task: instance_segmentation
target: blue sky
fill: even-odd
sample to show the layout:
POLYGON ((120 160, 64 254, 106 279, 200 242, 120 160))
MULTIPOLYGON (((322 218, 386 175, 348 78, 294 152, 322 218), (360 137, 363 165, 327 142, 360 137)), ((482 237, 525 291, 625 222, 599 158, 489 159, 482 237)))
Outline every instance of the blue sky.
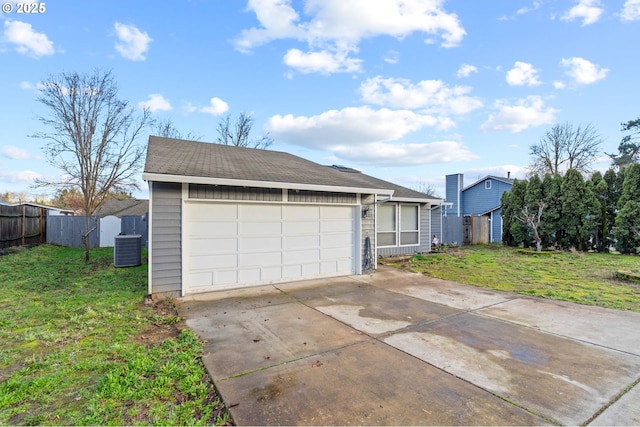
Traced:
MULTIPOLYGON (((465 173, 465 185, 489 174, 524 178, 530 160, 529 149, 554 123, 592 124, 603 138, 602 152, 615 153, 621 138, 620 123, 640 117, 640 58, 636 52, 640 34, 640 0, 472 0, 220 0, 162 1, 140 0, 46 1, 40 13, 18 13, 20 3, 4 0, 0 24, 0 191, 45 194, 48 190, 30 188, 33 177, 52 177, 59 173, 44 161, 41 141, 27 136, 43 129, 35 117, 47 113, 36 100, 40 81, 64 71, 91 73, 94 69, 111 70, 119 85, 121 96, 137 108, 150 107, 156 120, 170 119, 181 132, 201 135, 203 141, 215 141, 217 121, 229 113, 233 119, 242 111, 254 114, 254 134, 268 132, 275 142, 270 149, 288 152, 322 164, 342 164, 408 187, 430 185, 442 195, 445 174, 465 173)), ((604 153, 595 168, 606 171, 610 163, 604 153)), ((146 198, 145 183, 135 195, 146 198)))

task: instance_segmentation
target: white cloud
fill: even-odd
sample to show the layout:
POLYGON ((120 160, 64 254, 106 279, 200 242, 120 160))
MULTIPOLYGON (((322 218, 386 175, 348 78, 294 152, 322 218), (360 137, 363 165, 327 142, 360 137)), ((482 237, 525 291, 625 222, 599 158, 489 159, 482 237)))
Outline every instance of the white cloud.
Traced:
POLYGON ((621 21, 636 21, 640 20, 640 0, 626 0, 624 4, 623 8, 620 14, 621 21))
POLYGON ((450 121, 429 115, 420 114, 407 110, 392 110, 384 108, 376 110, 368 106, 345 108, 341 110, 330 110, 315 116, 274 115, 267 122, 266 129, 276 140, 321 149, 342 145, 357 146, 376 142, 395 141, 404 137, 425 127, 450 127, 450 121))
POLYGON ((124 58, 136 61, 142 61, 146 59, 146 54, 153 39, 149 37, 147 33, 139 30, 136 26, 124 24, 117 22, 114 25, 118 41, 116 43, 115 48, 124 58))
POLYGON ((572 78, 576 84, 591 84, 596 82, 596 81, 604 79, 609 71, 609 69, 599 67, 599 66, 583 58, 577 57, 573 57, 571 58, 563 58, 560 64, 568 70, 564 73, 572 78))
POLYGON ((414 84, 405 79, 388 78, 386 79, 379 76, 365 80, 359 88, 363 102, 384 106, 407 109, 421 109, 429 113, 447 115, 447 114, 462 115, 481 107, 482 103, 479 99, 466 95, 471 91, 471 87, 461 86, 449 87, 440 80, 424 80, 414 84))
POLYGON ((600 18, 604 11, 604 10, 599 0, 578 0, 576 5, 564 14, 560 19, 567 21, 572 21, 576 19, 582 19, 582 26, 590 25, 597 22, 600 18))
POLYGON ((537 78, 538 71, 531 64, 523 62, 516 61, 513 68, 507 72, 506 76, 506 80, 509 85, 514 86, 534 86, 542 84, 537 78))
POLYGON ((0 171, 0 181, 14 184, 15 183, 23 183, 32 184, 35 179, 44 177, 43 175, 37 172, 26 170, 24 171, 0 171))
POLYGON ((474 159, 478 157, 466 148, 460 142, 452 141, 438 141, 426 143, 393 143, 377 142, 354 146, 346 144, 333 146, 332 151, 337 157, 358 163, 380 166, 411 166, 427 164, 465 161, 474 159))
POLYGON ((397 64, 399 61, 399 52, 398 52, 394 50, 390 50, 387 54, 383 59, 386 62, 390 64, 397 64))
POLYGON ((458 70, 456 74, 457 78, 464 78, 468 77, 473 73, 477 73, 478 71, 477 67, 474 66, 469 64, 462 64, 460 68, 458 70))
POLYGON ((161 94, 150 94, 148 100, 139 102, 138 105, 139 108, 148 108, 151 112, 162 111, 171 111, 172 107, 169 101, 164 98, 161 94))
POLYGON ((529 13, 538 9, 542 5, 542 1, 534 1, 531 7, 522 7, 516 11, 516 14, 519 15, 529 13))
POLYGON ((217 97, 213 97, 210 101, 210 105, 206 107, 202 107, 197 109, 197 111, 210 114, 216 116, 220 115, 228 111, 229 107, 227 103, 221 99, 217 97))
POLYGON ((333 53, 328 51, 312 52, 305 53, 297 49, 290 49, 283 58, 284 63, 290 67, 298 70, 303 73, 313 73, 317 72, 323 74, 328 74, 340 72, 356 72, 360 71, 360 67, 362 60, 348 57, 348 52, 341 52, 333 53))
POLYGON ((554 88, 559 89, 564 89, 566 87, 566 83, 561 81, 554 81, 553 84, 554 88))
MULTIPOLYGON (((327 56, 353 61, 360 61, 349 57, 349 53, 358 52, 358 44, 362 39, 380 36, 388 36, 400 39, 417 32, 427 35, 425 42, 432 42, 432 36, 440 36, 442 47, 451 47, 459 45, 466 33, 456 14, 446 12, 443 8, 444 0, 389 0, 382 2, 373 2, 366 0, 306 0, 303 7, 304 17, 300 15, 292 5, 292 0, 249 0, 248 10, 254 12, 260 26, 243 30, 235 42, 236 49, 246 53, 261 45, 280 39, 291 39, 308 43, 308 52, 304 54, 298 49, 290 49, 284 62, 304 62, 302 69, 311 72, 316 68, 321 72, 331 72, 331 67, 316 66, 306 66, 310 61, 313 65, 319 60, 326 64, 327 56), (319 52, 322 57, 313 56, 319 52)), ((342 72, 355 64, 351 62, 336 69, 342 72)))
POLYGON ((19 21, 13 21, 9 20, 4 22, 4 37, 9 43, 14 44, 17 51, 21 54, 37 58, 42 56, 53 55, 55 51, 52 43, 48 38, 46 34, 36 32, 33 28, 31 24, 19 21))
POLYGON ((514 104, 510 104, 506 101, 502 100, 497 101, 495 106, 499 111, 495 114, 491 114, 487 121, 481 125, 481 130, 486 131, 500 131, 507 130, 516 133, 524 130, 530 127, 534 127, 554 123, 556 114, 560 111, 550 107, 545 107, 544 102, 540 96, 528 96, 527 98, 521 99, 514 104))
POLYGON ((496 176, 506 178, 508 177, 512 179, 526 179, 529 171, 528 166, 522 166, 510 164, 500 165, 470 169, 463 172, 464 176, 484 178, 488 175, 496 176))
POLYGON ((21 160, 33 158, 32 157, 27 150, 14 146, 5 146, 1 152, 2 156, 14 160, 21 160))

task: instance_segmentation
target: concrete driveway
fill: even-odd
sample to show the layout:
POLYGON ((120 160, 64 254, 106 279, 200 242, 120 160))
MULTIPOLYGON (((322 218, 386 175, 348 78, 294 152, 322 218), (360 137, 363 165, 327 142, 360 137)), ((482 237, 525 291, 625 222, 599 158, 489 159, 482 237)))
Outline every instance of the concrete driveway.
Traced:
POLYGON ((203 360, 237 425, 614 425, 640 425, 640 313, 617 311, 485 290, 381 266, 376 274, 282 284, 208 294, 179 300, 178 310, 188 326, 206 341, 203 360))

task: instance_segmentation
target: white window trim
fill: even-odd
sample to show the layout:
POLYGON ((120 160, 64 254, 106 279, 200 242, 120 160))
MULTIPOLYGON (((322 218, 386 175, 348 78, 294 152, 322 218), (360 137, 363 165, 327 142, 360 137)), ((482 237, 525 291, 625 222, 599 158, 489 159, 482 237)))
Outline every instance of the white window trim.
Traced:
MULTIPOLYGON (((396 221, 395 226, 395 243, 392 245, 376 245, 377 247, 382 248, 409 247, 415 247, 420 246, 421 239, 420 220, 420 204, 414 203, 389 203, 395 207, 395 215, 396 221), (401 206, 406 206, 417 207, 417 230, 407 230, 402 230, 401 213, 401 206), (415 232, 417 231, 418 235, 417 243, 405 244, 401 244, 401 233, 404 232, 415 232)), ((385 233, 385 231, 380 232, 377 228, 377 223, 379 218, 376 218, 376 241, 378 241, 378 233, 385 233)), ((386 233, 391 233, 390 231, 386 231, 386 233)))
POLYGON ((420 229, 420 204, 399 203, 398 206, 398 227, 397 246, 401 247, 420 246, 420 240, 421 236, 420 229), (417 208, 417 230, 402 230, 402 226, 401 215, 402 206, 407 206, 417 208), (401 244, 401 232, 417 232, 418 236, 417 237, 417 243, 405 244, 401 244))
POLYGON ((485 189, 491 189, 492 185, 492 184, 491 180, 486 180, 485 183, 485 189))

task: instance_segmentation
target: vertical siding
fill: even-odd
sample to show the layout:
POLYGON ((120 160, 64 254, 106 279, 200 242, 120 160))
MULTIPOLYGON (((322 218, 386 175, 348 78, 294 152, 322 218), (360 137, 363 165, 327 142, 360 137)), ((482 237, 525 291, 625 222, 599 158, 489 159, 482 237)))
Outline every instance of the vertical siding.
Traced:
POLYGON ((282 190, 269 188, 243 187, 196 184, 189 184, 189 198, 202 199, 227 200, 272 201, 282 201, 282 190))
POLYGON ((493 237, 492 242, 502 242, 502 218, 501 209, 498 209, 493 212, 493 220, 491 226, 493 230, 493 237))
POLYGON ((362 273, 370 272, 371 270, 376 268, 376 241, 375 218, 375 195, 362 195, 361 197, 361 201, 362 209, 367 209, 367 215, 361 219, 361 237, 362 241, 361 245, 362 251, 362 273), (365 241, 369 238, 369 250, 370 248, 369 258, 367 258, 365 252, 366 248, 365 241))
POLYGON ((299 190, 288 190, 288 202, 322 203, 353 204, 357 202, 357 197, 355 193, 319 192, 321 191, 299 190))
POLYGON ((431 224, 431 213, 429 204, 421 204, 419 207, 419 215, 420 245, 417 251, 420 252, 429 252, 431 249, 431 241, 432 237, 431 224))
POLYGON ((151 235, 152 253, 151 292, 155 294, 162 293, 181 294, 182 282, 181 253, 181 226, 182 214, 181 210, 182 194, 182 184, 172 183, 153 182, 151 200, 151 226, 150 231, 151 235))
POLYGON ((463 241, 463 217, 447 216, 442 218, 443 230, 443 236, 440 243, 456 244, 461 245, 463 241))
POLYGON ((444 237, 442 231, 442 206, 438 207, 434 207, 430 210, 431 222, 431 229, 430 236, 436 235, 441 243, 445 242, 443 241, 444 237))
POLYGON ((463 174, 453 174, 451 175, 446 175, 445 180, 446 180, 445 184, 446 188, 445 191, 445 195, 446 201, 452 203, 452 207, 446 209, 446 216, 459 216, 462 214, 461 207, 461 193, 463 186, 463 174))

